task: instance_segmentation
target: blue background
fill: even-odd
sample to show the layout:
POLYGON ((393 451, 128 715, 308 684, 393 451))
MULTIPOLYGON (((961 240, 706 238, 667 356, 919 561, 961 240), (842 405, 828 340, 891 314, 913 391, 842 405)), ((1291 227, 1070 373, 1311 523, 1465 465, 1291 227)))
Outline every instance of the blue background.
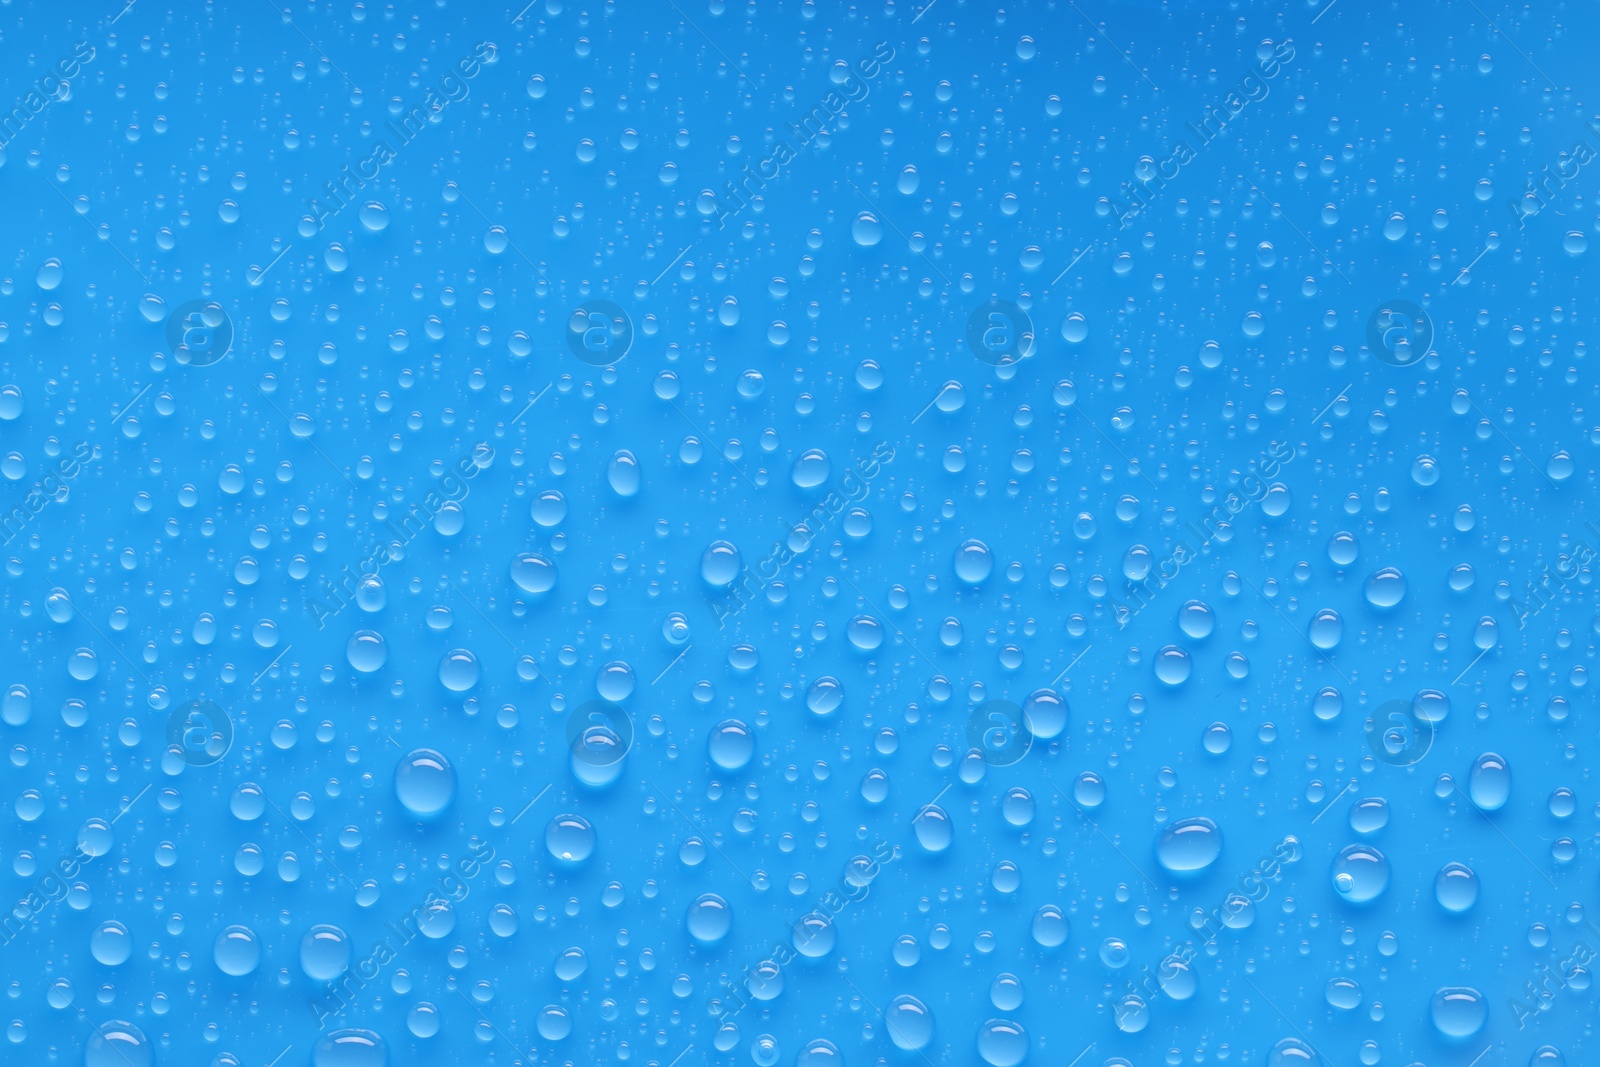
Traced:
POLYGON ((138 3, 0 5, 6 219, 0 303, 0 511, 29 510, 5 554, 0 880, 19 903, 82 841, 92 852, 59 903, 14 917, 1 950, 8 1063, 365 1065, 375 1063, 1137 1064, 1429 1064, 1594 1062, 1592 968, 1558 974, 1577 945, 1600 950, 1589 667, 1596 648, 1592 340, 1596 14, 1582 5, 1058 3, 813 4, 325 3, 138 3), (300 939, 327 923, 358 961, 484 842, 495 859, 336 1016, 320 1019, 300 939), (782 992, 717 1022, 733 983, 869 855, 889 856, 834 918, 831 949, 784 965, 782 992), (1067 703, 1024 755, 971 752, 969 725, 1048 688, 1067 703), (1290 836, 1299 842, 1244 924, 1207 943, 1190 919, 1218 906, 1290 836), (630 749, 611 783, 586 783, 568 743, 598 699, 630 749), (233 744, 210 766, 168 746, 169 721, 198 700, 227 716, 233 744), (169 346, 168 320, 199 300, 226 316, 232 348, 215 363, 169 346), (1432 741, 1378 760, 1368 722, 1422 694, 1432 741), (1368 324, 1396 300, 1425 310, 1432 351, 1400 363, 1368 324), (1014 304, 1025 359, 970 349, 969 316, 992 299, 1014 304), (573 343, 572 314, 600 300, 622 309, 628 348, 603 359, 573 343), (1358 843, 1384 855, 1389 883, 1365 904, 1337 887, 1335 856, 1358 843), (384 140, 395 156, 319 226, 310 202, 384 140), (439 752, 453 771, 420 805, 401 803, 396 770, 416 748, 439 752), (793 557, 735 613, 718 541, 754 572, 779 541, 793 557), (361 601, 325 618, 326 586, 401 539, 361 601), (795 154, 736 215, 724 189, 782 140, 795 154), (1117 606, 1184 541, 1194 555, 1121 626, 1117 606), (1480 894, 1461 914, 1440 905, 1434 879, 1448 862, 1471 868, 1480 894), (1194 950, 1192 997, 1139 985, 1185 944, 1194 950), (909 996, 934 1022, 921 1052, 897 1048, 889 1029, 909 996), (592 855, 558 859, 546 830, 561 815, 587 819, 592 855), (750 761, 713 758, 713 730, 732 719, 755 737, 750 761), (825 504, 875 449, 893 449, 856 501, 825 504), (1207 145, 1186 128, 1238 92, 1251 97, 1207 145), (452 100, 407 144, 391 130, 432 91, 452 100), (805 145, 789 127, 846 90, 854 99, 805 145), (1200 858, 1157 844, 1179 819, 1202 819, 1200 858), (1235 493, 1249 501, 1203 549, 1192 530, 1235 493), (233 926, 260 957, 245 975, 214 945, 233 926), (1034 917, 1054 906, 1071 924, 1064 944, 1041 944, 1034 917), (722 938, 691 918, 707 893, 733 918, 722 938), (83 41, 95 51, 65 88, 45 77, 83 41), (1350 811, 1366 797, 1387 801, 1387 826, 1357 830, 1350 811), (1368 587, 1384 567, 1405 576, 1398 604, 1368 587), (400 539, 394 527, 432 492, 425 529, 400 539), (527 552, 554 566, 553 586, 527 589, 527 552), (486 41, 494 58, 457 82, 444 77, 486 41), (43 482, 81 442, 92 456, 63 481, 43 482), (381 664, 349 651, 358 630, 380 635, 381 664), (561 977, 556 958, 576 946, 587 969, 561 977), (1465 1023, 1434 1000, 1465 987, 1465 1023))

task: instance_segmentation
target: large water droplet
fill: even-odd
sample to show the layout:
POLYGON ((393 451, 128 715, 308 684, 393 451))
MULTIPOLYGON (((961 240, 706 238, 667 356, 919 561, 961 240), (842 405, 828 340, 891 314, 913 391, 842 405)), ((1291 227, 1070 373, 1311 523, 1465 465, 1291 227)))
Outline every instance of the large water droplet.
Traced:
POLYGON ((1159 833, 1156 844, 1156 854, 1158 861, 1165 870, 1177 874, 1191 874, 1204 871, 1219 857, 1223 843, 1222 832, 1211 819, 1203 817, 1191 817, 1172 822, 1159 833))
POLYGON ((1499 754, 1488 752, 1479 756, 1473 763, 1469 772, 1468 792, 1473 804, 1485 811, 1496 811, 1503 807, 1509 798, 1511 787, 1511 773, 1507 761, 1499 754))
POLYGON ((732 917, 731 908, 726 900, 717 894, 709 893, 700 896, 691 903, 686 915, 686 928, 695 939, 704 943, 715 943, 721 941, 730 930, 732 917))
POLYGON ((452 801, 456 788, 456 774, 451 764, 443 755, 432 749, 418 748, 403 757, 396 766, 394 783, 397 797, 408 812, 419 819, 430 819, 441 813, 452 801))
POLYGON ((1375 899, 1385 891, 1390 881, 1390 865, 1381 851, 1369 845, 1359 844, 1345 847, 1336 857, 1332 865, 1333 888, 1346 900, 1353 903, 1364 903, 1375 899))

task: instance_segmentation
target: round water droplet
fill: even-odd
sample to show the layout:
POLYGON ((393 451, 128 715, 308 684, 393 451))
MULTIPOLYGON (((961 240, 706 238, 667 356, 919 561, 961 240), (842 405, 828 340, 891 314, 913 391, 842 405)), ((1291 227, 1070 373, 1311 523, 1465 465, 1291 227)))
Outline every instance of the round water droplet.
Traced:
POLYGON ((731 908, 726 900, 717 894, 709 893, 700 896, 691 903, 686 915, 686 927, 691 936, 702 943, 715 943, 721 941, 731 929, 731 908))
POLYGON ((1466 913, 1476 902, 1479 895, 1479 882, 1474 870, 1461 863, 1452 861, 1440 869, 1435 879, 1435 898, 1446 911, 1453 913, 1466 913))
POLYGON ((1044 905, 1035 913, 1031 925, 1031 933, 1035 942, 1042 947, 1050 948, 1059 946, 1066 941, 1070 933, 1070 922, 1060 908, 1054 905, 1044 905))
POLYGON ((312 1058, 313 1067, 388 1067, 389 1061, 387 1046, 379 1034, 365 1029, 349 1028, 330 1032, 319 1039, 313 1049, 312 1058))
POLYGON ((1373 572, 1366 580, 1365 589, 1365 596, 1370 605, 1383 609, 1392 608, 1404 598, 1407 588, 1407 580, 1398 568, 1386 567, 1373 572))
POLYGON ((318 924, 312 926, 301 938, 299 950, 301 969, 306 976, 316 981, 331 981, 339 977, 348 968, 352 953, 351 941, 345 931, 334 925, 318 924))
POLYGON ((84 1067, 151 1067, 154 1063, 154 1051, 142 1031, 130 1023, 114 1019, 97 1026, 85 1042, 84 1067))
POLYGON ((100 924, 92 933, 90 939, 91 954, 98 962, 107 966, 119 966, 127 961, 132 951, 132 939, 130 933, 122 923, 115 921, 107 921, 100 924))
POLYGON ((1359 844, 1346 847, 1337 854, 1332 865, 1333 887, 1340 896, 1351 903, 1364 903, 1375 899, 1385 891, 1390 881, 1390 865, 1383 853, 1371 846, 1359 844))
POLYGON ((587 819, 575 814, 562 814, 552 818, 546 828, 545 839, 546 848, 553 857, 562 862, 576 864, 581 863, 591 856, 596 846, 597 836, 593 826, 587 819))
POLYGON ((1187 652, 1175 645, 1167 645, 1160 649, 1155 656, 1155 674, 1158 679, 1169 686, 1180 686, 1189 679, 1192 668, 1191 661, 1187 652))
POLYGON ((1034 691, 1023 703, 1022 711, 1024 724, 1035 738, 1048 740, 1059 736, 1066 727, 1069 709, 1066 700, 1053 690, 1047 688, 1034 691))
POLYGON ((806 699, 806 706, 811 713, 819 717, 826 717, 838 710, 844 698, 844 689, 841 682, 836 677, 824 675, 818 678, 808 688, 806 699))
POLYGON ((1340 1010, 1352 1010, 1360 1005, 1362 998, 1361 988, 1355 980, 1347 977, 1336 977, 1329 980, 1325 989, 1325 997, 1329 1005, 1340 1010))
POLYGON ((971 585, 979 585, 988 579, 993 571, 994 563, 992 553, 988 545, 978 539, 968 539, 957 548, 954 558, 954 567, 956 575, 961 581, 971 585))
POLYGON ((822 484, 828 479, 831 471, 831 463, 825 452, 819 449, 810 449, 801 454, 792 465, 791 477, 794 484, 801 488, 812 488, 822 484))
POLYGON ((250 974, 258 967, 262 953, 262 947, 259 939, 253 931, 242 925, 230 925, 217 935, 213 947, 213 957, 218 968, 225 974, 238 977, 250 974))
POLYGON ((516 585, 525 592, 532 594, 539 594, 549 591, 556 584, 556 569, 554 563, 546 557, 538 553, 527 552, 519 554, 513 559, 511 567, 511 576, 516 585))
POLYGON ((953 840, 953 826, 951 818, 945 810, 937 805, 928 805, 920 811, 913 821, 913 828, 919 843, 926 852, 933 853, 942 852, 949 848, 953 840))
POLYGON ((1191 817, 1172 822, 1161 831, 1156 842, 1156 854, 1158 861, 1165 870, 1175 874, 1194 874, 1209 868, 1219 856, 1223 845, 1222 832, 1211 819, 1203 817, 1191 817))
POLYGON ((744 722, 729 719, 722 722, 712 730, 708 742, 709 756, 717 766, 728 771, 737 771, 748 765, 755 752, 755 736, 744 722))
POLYGON ((440 682, 447 689, 453 692, 465 692, 477 685, 480 675, 480 667, 476 655, 467 649, 454 649, 447 653, 441 660, 438 673, 440 682))
POLYGON ((882 224, 874 214, 863 210, 855 218, 852 225, 852 238, 857 245, 863 247, 873 247, 881 241, 883 234, 882 224))
POLYGON ((347 642, 347 660, 356 671, 363 673, 373 673, 381 669, 387 662, 387 643, 382 635, 372 630, 358 630, 347 642))
POLYGON ((1430 1002, 1430 1019, 1440 1034, 1451 1039, 1465 1039, 1473 1036, 1481 1030, 1487 1020, 1488 1004, 1481 992, 1471 987, 1443 987, 1436 991, 1430 1002))
POLYGON ((432 749, 418 748, 403 757, 396 766, 394 782, 396 794, 403 807, 412 815, 420 819, 430 819, 444 811, 452 801, 456 790, 456 774, 451 764, 443 755, 432 749))
POLYGON ((613 456, 608 466, 607 477, 609 486, 619 497, 630 498, 638 494, 641 486, 641 472, 638 460, 631 451, 619 450, 613 456))
POLYGON ((1468 792, 1473 804, 1485 811, 1496 811, 1503 807, 1509 798, 1511 787, 1511 773, 1507 761, 1497 753, 1489 752, 1481 755, 1474 761, 1469 772, 1468 792))
POLYGON ((731 586, 743 569, 742 557, 738 549, 728 541, 720 540, 711 543, 703 553, 701 561, 701 574, 704 581, 715 588, 725 588, 731 586))
POLYGON ((932 1013, 922 1001, 912 995, 899 995, 892 1000, 885 1014, 886 1025, 891 1039, 897 1048, 908 1051, 917 1051, 923 1049, 931 1042, 934 1031, 934 1019, 932 1013))
POLYGON ((984 1062, 994 1067, 1017 1067, 1027 1056, 1029 1041, 1025 1030, 1019 1022, 1003 1019, 994 1019, 986 1022, 980 1027, 978 1035, 978 1051, 984 1062))
POLYGON ((1337 647, 1342 637, 1342 620, 1338 612, 1330 608, 1325 608, 1317 611, 1312 618, 1308 627, 1308 635, 1312 644, 1319 649, 1330 650, 1337 647))

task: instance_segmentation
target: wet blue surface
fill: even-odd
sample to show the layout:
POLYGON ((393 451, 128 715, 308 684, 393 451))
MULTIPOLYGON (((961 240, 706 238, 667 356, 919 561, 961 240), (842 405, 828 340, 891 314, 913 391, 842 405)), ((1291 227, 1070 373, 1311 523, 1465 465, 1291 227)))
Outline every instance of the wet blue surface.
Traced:
POLYGON ((1598 892, 1588 679, 1596 642, 1591 233, 1600 140, 1587 7, 1313 4, 762 4, 211 4, 178 9, 133 5, 0 5, 0 129, 11 260, 0 274, 0 538, 5 556, 0 878, 15 903, 0 925, 7 1063, 364 1067, 418 1063, 867 1065, 1592 1064, 1598 892))

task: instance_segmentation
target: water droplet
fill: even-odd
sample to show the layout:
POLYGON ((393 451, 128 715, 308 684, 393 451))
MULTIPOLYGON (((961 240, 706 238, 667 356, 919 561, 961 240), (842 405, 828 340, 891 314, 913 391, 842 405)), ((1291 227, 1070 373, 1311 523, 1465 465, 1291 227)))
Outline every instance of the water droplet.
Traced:
POLYGON ((1449 912, 1460 913, 1467 911, 1476 903, 1479 893, 1479 883, 1476 874, 1467 866, 1458 862, 1451 862, 1443 866, 1437 874, 1435 882, 1435 897, 1439 904, 1449 912))
POLYGON ((443 755, 432 749, 418 748, 403 756, 396 767, 394 781, 397 798, 406 810, 419 819, 431 819, 445 810, 454 798, 456 787, 456 774, 450 763, 443 755))
POLYGON ((1468 792, 1473 804, 1485 811, 1498 811, 1508 801, 1511 788, 1511 773, 1507 761, 1501 756, 1491 751, 1479 756, 1473 763, 1469 772, 1468 792))
POLYGON ((545 845, 551 856, 565 863, 579 864, 588 859, 596 847, 597 835, 590 821, 576 814, 561 814, 550 820, 545 832, 545 845))
POLYGON ((1440 1034, 1448 1038, 1463 1039, 1473 1036, 1479 1032, 1487 1020, 1488 1004, 1480 991, 1469 987, 1443 987, 1436 991, 1430 1002, 1430 1016, 1433 1024, 1440 1034))
POLYGON ((1161 831, 1156 841, 1156 854, 1158 861, 1165 870, 1175 874, 1193 874, 1206 870, 1219 857, 1223 843, 1222 832, 1211 819, 1203 817, 1191 817, 1172 822, 1161 831))
POLYGON ((995 1067, 1017 1067, 1026 1057, 1030 1044, 1025 1030, 1020 1023, 1004 1019, 992 1019, 981 1025, 978 1035, 978 1050, 985 1063, 995 1067))
POLYGON ((247 975, 255 971, 260 962, 262 951, 260 940, 253 931, 242 925, 230 925, 218 934, 213 944, 213 957, 218 968, 225 974, 238 977, 247 975))
POLYGON ((389 1058, 386 1044, 378 1034, 370 1030, 351 1028, 332 1031, 319 1039, 313 1049, 312 1060, 313 1067, 388 1067, 389 1058))
POLYGON ((1390 881, 1390 865, 1383 853, 1371 846, 1359 844, 1346 847, 1338 853, 1332 865, 1333 888, 1346 900, 1355 903, 1364 903, 1375 899, 1385 891, 1390 881))
POLYGON ((731 928, 732 913, 728 902, 718 894, 708 893, 700 896, 691 903, 686 915, 686 927, 691 936, 703 943, 717 943, 725 937, 731 928))

